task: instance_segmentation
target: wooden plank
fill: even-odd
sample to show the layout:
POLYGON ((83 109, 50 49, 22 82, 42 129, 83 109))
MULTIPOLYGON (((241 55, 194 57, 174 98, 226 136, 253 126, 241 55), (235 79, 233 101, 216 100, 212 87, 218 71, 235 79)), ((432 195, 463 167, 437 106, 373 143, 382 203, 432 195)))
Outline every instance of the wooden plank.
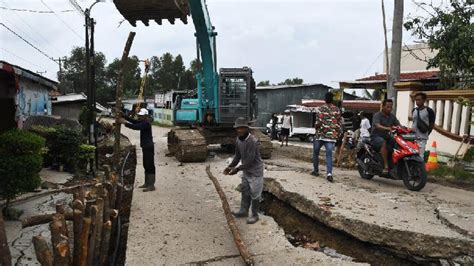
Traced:
POLYGON ((53 266, 53 256, 52 252, 48 246, 46 239, 40 235, 38 236, 34 236, 32 240, 37 260, 43 266, 53 266))
POLYGON ((221 187, 217 179, 210 170, 210 164, 206 168, 206 172, 213 183, 215 187, 222 202, 222 205, 226 219, 228 225, 231 231, 234 238, 234 242, 235 242, 240 254, 244 261, 248 265, 254 265, 253 256, 251 255, 242 239, 234 218, 232 214, 226 197, 224 192, 221 187))

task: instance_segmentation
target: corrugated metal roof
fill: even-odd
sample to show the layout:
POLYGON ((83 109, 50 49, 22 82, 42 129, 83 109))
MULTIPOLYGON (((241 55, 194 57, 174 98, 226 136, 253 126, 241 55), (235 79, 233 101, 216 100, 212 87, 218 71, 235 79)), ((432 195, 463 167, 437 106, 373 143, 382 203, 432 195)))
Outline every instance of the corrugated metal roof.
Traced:
POLYGON ((87 96, 83 93, 72 93, 70 94, 69 94, 58 96, 54 98, 52 98, 52 102, 53 104, 57 103, 74 102, 83 101, 87 101, 87 96))
POLYGON ((0 70, 17 75, 36 82, 41 84, 47 87, 48 89, 53 90, 57 90, 57 86, 58 82, 52 80, 26 69, 16 65, 11 64, 5 61, 0 61, 0 70))
POLYGON ((327 88, 331 88, 330 87, 323 84, 316 83, 312 83, 313 84, 290 85, 280 85, 262 86, 257 86, 256 89, 259 90, 269 90, 286 89, 293 88, 310 87, 319 86, 327 88))

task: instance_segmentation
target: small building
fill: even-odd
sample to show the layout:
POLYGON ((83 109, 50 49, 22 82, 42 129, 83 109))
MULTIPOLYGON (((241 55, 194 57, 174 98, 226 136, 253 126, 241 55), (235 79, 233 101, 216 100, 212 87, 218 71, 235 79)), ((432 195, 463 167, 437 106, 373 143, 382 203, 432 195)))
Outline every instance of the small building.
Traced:
MULTIPOLYGON (((83 93, 73 93, 64 95, 57 96, 52 98, 52 106, 53 104, 52 113, 54 116, 58 116, 66 119, 78 121, 81 112, 83 107, 87 105, 87 96, 83 93)), ((108 110, 104 107, 98 103, 96 103, 96 113, 101 114, 108 115, 108 110)))
POLYGON ((0 122, 0 133, 16 127, 23 128, 23 123, 29 116, 38 115, 52 115, 52 105, 49 93, 57 90, 57 82, 49 79, 31 71, 21 67, 4 61, 0 61, 0 112, 2 115, 0 122))
POLYGON ((272 114, 283 112, 288 105, 301 104, 303 99, 324 99, 324 95, 332 88, 322 84, 305 84, 303 85, 288 85, 266 86, 260 86, 256 88, 258 103, 258 119, 254 126, 261 127, 265 127, 270 119, 272 114))

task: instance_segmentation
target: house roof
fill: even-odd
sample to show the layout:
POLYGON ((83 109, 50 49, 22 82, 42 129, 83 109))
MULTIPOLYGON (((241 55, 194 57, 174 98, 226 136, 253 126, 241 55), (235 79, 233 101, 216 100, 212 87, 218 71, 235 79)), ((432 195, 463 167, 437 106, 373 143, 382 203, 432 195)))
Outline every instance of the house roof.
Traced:
POLYGON ((279 85, 261 86, 257 86, 256 89, 259 90, 268 90, 285 89, 296 88, 307 87, 311 87, 318 86, 325 87, 330 89, 330 87, 323 84, 316 83, 312 83, 312 84, 291 85, 279 85))
MULTIPOLYGON (((420 71, 418 72, 405 72, 400 73, 400 81, 410 81, 414 80, 433 79, 439 79, 439 71, 420 71)), ((356 81, 386 81, 387 76, 384 72, 383 74, 379 74, 372 76, 356 79, 356 81)))
MULTIPOLYGON (((381 102, 379 101, 356 100, 345 100, 343 101, 342 102, 342 107, 348 110, 362 110, 375 111, 379 111, 380 109, 381 102)), ((308 107, 318 107, 324 104, 324 100, 303 100, 301 105, 308 107)))
MULTIPOLYGON (((68 94, 55 97, 52 98, 52 104, 60 104, 74 102, 86 102, 87 100, 87 96, 83 93, 70 93, 72 94, 68 94)), ((105 111, 108 109, 107 108, 96 102, 96 109, 101 112, 105 111)))
POLYGON ((58 82, 52 80, 33 72, 29 70, 16 65, 11 64, 5 61, 0 61, 0 70, 3 71, 13 74, 15 74, 22 77, 36 82, 41 84, 45 86, 50 90, 57 90, 57 86, 58 82))

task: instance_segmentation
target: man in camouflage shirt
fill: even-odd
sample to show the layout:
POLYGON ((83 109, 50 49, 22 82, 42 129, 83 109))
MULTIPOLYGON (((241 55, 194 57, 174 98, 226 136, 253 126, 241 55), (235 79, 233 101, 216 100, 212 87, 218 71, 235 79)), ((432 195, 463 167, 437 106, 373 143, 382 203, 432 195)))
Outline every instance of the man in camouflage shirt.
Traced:
POLYGON ((324 146, 326 153, 327 180, 333 183, 333 177, 332 170, 333 160, 332 155, 334 146, 341 132, 341 113, 338 107, 333 104, 333 93, 328 92, 325 96, 325 104, 320 107, 316 115, 315 127, 316 131, 313 147, 314 147, 313 154, 313 169, 312 176, 319 176, 319 156, 321 147, 324 146))

